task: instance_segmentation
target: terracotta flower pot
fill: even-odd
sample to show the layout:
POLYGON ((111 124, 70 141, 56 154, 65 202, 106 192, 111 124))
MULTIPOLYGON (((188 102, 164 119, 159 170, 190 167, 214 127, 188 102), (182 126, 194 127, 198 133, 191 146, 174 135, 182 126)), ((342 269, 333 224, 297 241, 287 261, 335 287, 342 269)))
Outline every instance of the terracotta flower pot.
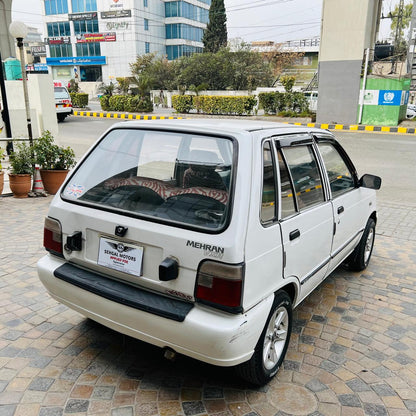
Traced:
POLYGON ((31 189, 31 174, 9 174, 9 182, 10 188, 15 198, 24 198, 28 197, 28 194, 31 189))
POLYGON ((0 171, 0 195, 2 194, 4 186, 4 172, 2 171, 0 171))
POLYGON ((40 169, 40 173, 44 188, 48 193, 53 195, 57 192, 67 176, 68 170, 52 170, 40 169))

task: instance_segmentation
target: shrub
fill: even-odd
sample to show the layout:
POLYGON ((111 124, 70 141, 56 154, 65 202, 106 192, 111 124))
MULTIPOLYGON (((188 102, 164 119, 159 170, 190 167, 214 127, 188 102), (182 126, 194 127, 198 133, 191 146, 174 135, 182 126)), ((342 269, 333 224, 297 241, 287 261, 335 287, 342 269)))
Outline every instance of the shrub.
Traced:
POLYGON ((203 113, 210 114, 222 114, 235 115, 249 114, 253 109, 257 102, 256 98, 252 96, 200 96, 194 97, 194 101, 196 108, 202 110, 203 113))
POLYGON ((35 162, 34 159, 32 150, 28 144, 24 143, 15 143, 16 151, 12 152, 9 158, 10 164, 9 168, 12 174, 33 174, 33 166, 35 162))
POLYGON ((259 99, 259 107, 263 109, 267 114, 276 112, 276 93, 274 92, 270 92, 266 93, 259 93, 258 97, 259 99))
POLYGON ((100 103, 102 110, 107 111, 110 109, 109 104, 109 100, 110 96, 106 95, 104 95, 100 97, 100 103))
POLYGON ((114 95, 109 98, 109 104, 110 110, 115 111, 125 111, 126 109, 127 102, 129 98, 129 97, 121 95, 114 95))
POLYGON ((81 108, 85 108, 88 104, 88 94, 84 93, 70 93, 71 98, 73 106, 74 107, 81 108))
POLYGON ((179 113, 189 113, 190 110, 193 109, 193 99, 194 97, 190 95, 175 95, 173 96, 172 97, 172 105, 175 110, 179 113))
POLYGON ((134 96, 128 97, 125 108, 125 111, 132 112, 152 112, 153 110, 153 105, 150 99, 150 97, 142 97, 138 95, 134 96))
POLYGON ((285 93, 275 92, 269 93, 259 93, 259 103, 260 107, 264 109, 265 113, 270 114, 274 114, 279 113, 286 112, 286 114, 293 113, 303 113, 308 112, 308 103, 306 98, 303 93, 299 92, 289 92, 285 93))

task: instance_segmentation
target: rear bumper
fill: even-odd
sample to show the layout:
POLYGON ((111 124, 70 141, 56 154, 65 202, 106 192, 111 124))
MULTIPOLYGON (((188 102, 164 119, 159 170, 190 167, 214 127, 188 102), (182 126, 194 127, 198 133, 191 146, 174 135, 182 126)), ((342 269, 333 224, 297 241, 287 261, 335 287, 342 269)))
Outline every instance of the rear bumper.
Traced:
MULTIPOLYGON (((116 300, 100 295, 97 290, 95 294, 87 286, 77 285, 56 276, 62 266, 68 264, 63 260, 51 255, 46 255, 38 263, 38 272, 40 279, 52 297, 83 315, 117 331, 160 347, 168 347, 182 354, 208 363, 220 366, 233 366, 250 359, 262 331, 273 301, 272 295, 245 313, 236 315, 229 314, 197 304, 191 305, 184 313, 183 320, 162 316, 155 310, 145 310, 130 303, 120 303, 116 300)), ((150 294, 154 297, 152 304, 162 308, 165 301, 176 303, 161 295, 150 294)), ((137 292, 132 298, 138 299, 141 295, 137 292)), ((178 306, 184 302, 176 301, 178 306)), ((108 283, 114 282, 106 278, 108 283)))

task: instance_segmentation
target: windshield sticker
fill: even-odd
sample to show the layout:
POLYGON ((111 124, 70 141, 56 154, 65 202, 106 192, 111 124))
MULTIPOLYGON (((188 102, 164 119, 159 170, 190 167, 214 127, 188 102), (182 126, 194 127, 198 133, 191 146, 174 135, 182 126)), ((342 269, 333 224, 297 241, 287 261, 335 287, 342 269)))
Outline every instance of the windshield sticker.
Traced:
POLYGON ((204 254, 204 256, 213 257, 221 259, 223 258, 225 249, 223 247, 207 244, 202 243, 188 240, 185 246, 189 246, 198 249, 203 250, 204 254))
POLYGON ((78 198, 84 193, 85 189, 85 187, 81 185, 69 184, 71 185, 68 185, 65 191, 65 195, 67 195, 73 197, 78 198))

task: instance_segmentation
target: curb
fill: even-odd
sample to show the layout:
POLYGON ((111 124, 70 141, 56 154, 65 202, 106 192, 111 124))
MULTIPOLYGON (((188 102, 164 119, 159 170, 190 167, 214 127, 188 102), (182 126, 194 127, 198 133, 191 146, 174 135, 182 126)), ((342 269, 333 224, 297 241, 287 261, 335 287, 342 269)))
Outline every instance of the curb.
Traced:
POLYGON ((301 126, 305 126, 313 128, 317 128, 329 130, 359 131, 370 132, 396 133, 405 134, 416 134, 416 128, 394 127, 382 126, 360 125, 353 125, 333 124, 321 123, 323 124, 315 123, 295 123, 285 122, 285 124, 291 124, 301 126))
POLYGON ((133 120, 153 120, 176 119, 182 119, 182 117, 168 116, 141 115, 137 115, 129 113, 123 113, 103 112, 81 111, 74 111, 73 114, 74 116, 85 117, 108 118, 120 119, 133 120))
MULTIPOLYGON (((318 128, 328 130, 358 131, 363 132, 377 132, 388 133, 411 134, 416 134, 416 128, 379 126, 365 125, 351 125, 337 124, 321 123, 323 124, 315 123, 304 123, 288 122, 286 121, 281 123, 302 126, 306 126, 312 128, 318 128)), ((180 116, 168 116, 146 115, 137 115, 129 113, 101 112, 85 111, 74 111, 73 116, 84 117, 108 118, 127 120, 153 120, 176 119, 184 119, 180 116)))

